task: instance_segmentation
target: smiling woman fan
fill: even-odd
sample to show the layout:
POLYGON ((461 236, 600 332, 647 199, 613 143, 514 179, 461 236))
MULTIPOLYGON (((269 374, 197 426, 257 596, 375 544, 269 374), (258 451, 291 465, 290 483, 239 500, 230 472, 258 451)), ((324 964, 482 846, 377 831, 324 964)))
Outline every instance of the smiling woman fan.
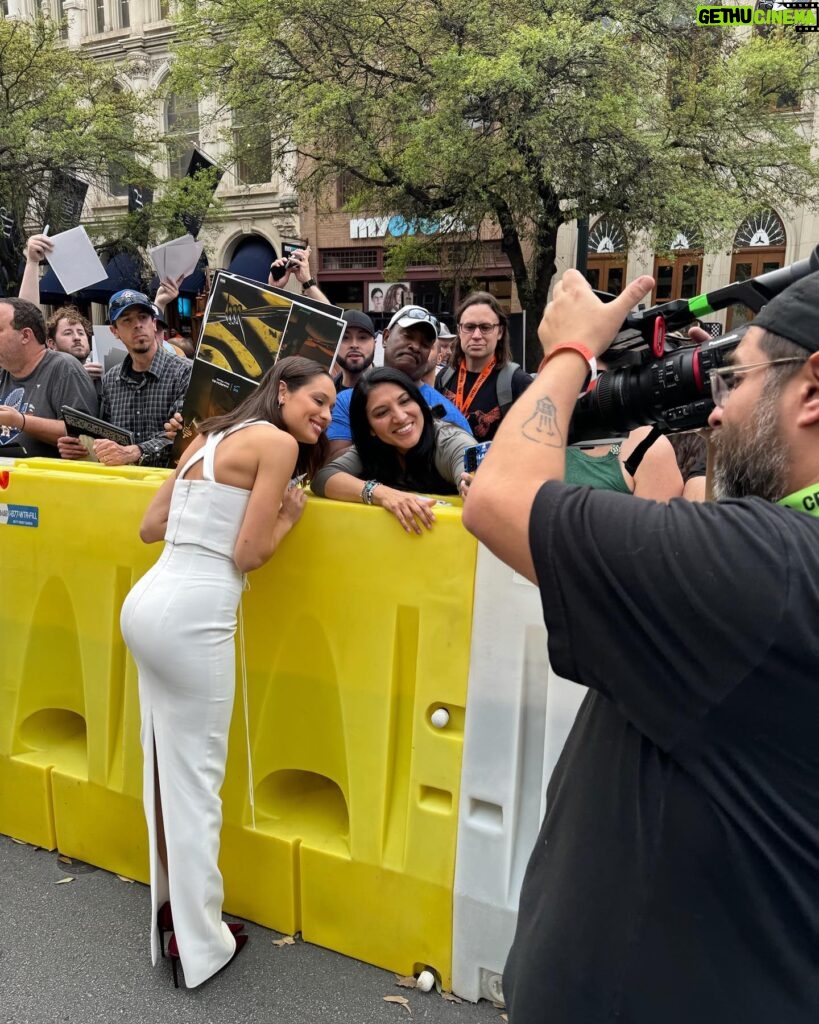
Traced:
POLYGON ((474 444, 474 438, 458 426, 436 421, 416 385, 401 371, 385 367, 374 371, 355 385, 350 405, 350 421, 354 445, 318 472, 311 483, 313 491, 323 497, 381 506, 394 514, 406 531, 420 533, 420 525, 431 528, 435 518, 431 510, 434 500, 411 493, 456 494, 463 475, 463 451, 474 444))

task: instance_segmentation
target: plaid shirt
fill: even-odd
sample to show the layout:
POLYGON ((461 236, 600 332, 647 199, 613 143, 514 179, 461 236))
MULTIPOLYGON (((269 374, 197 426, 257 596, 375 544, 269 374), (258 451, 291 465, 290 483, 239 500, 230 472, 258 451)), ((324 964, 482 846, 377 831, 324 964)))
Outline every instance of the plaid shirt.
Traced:
POLYGON ((135 442, 142 451, 141 465, 167 466, 170 458, 172 442, 165 437, 164 424, 174 412, 181 410, 183 400, 188 387, 192 364, 182 358, 169 354, 159 347, 149 369, 143 373, 134 372, 130 354, 119 365, 111 368, 103 377, 100 417, 108 422, 132 432, 135 442))

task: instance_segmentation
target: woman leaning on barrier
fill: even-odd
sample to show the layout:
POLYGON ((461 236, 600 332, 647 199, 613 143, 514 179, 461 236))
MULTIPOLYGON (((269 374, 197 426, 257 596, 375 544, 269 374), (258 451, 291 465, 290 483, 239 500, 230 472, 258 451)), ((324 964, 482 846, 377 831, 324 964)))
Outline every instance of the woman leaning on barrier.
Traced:
POLYGON ((324 435, 336 397, 333 381, 323 368, 309 359, 293 357, 280 360, 265 376, 257 390, 231 412, 206 420, 172 476, 161 486, 143 518, 140 535, 146 543, 165 539, 165 548, 155 566, 131 589, 121 613, 122 634, 138 666, 144 772, 143 794, 148 830, 153 924, 151 942, 153 963, 164 953, 164 932, 173 929, 168 945, 176 985, 179 960, 189 989, 201 984, 233 960, 247 940, 242 924, 222 922, 223 882, 217 863, 222 816, 219 792, 223 781, 235 681, 234 639, 244 574, 264 564, 303 513, 305 494, 291 482, 294 472, 309 472, 321 461, 324 435))
POLYGON ((350 403, 350 419, 354 445, 320 470, 311 483, 314 492, 323 497, 381 506, 396 516, 405 531, 420 534, 422 526, 431 528, 435 520, 432 508, 436 499, 422 496, 426 494, 456 494, 464 477, 463 466, 464 451, 474 444, 474 437, 452 424, 437 421, 415 384, 402 371, 380 367, 356 383, 350 403))

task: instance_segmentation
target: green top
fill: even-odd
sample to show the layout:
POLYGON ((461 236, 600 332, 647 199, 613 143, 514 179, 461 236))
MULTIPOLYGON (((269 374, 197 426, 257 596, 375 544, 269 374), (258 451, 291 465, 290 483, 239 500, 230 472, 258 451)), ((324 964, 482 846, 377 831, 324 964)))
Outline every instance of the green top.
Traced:
POLYGON ((570 447, 566 449, 565 483, 584 485, 599 489, 631 493, 624 476, 619 457, 619 445, 614 445, 608 453, 602 456, 591 456, 577 448, 570 447))

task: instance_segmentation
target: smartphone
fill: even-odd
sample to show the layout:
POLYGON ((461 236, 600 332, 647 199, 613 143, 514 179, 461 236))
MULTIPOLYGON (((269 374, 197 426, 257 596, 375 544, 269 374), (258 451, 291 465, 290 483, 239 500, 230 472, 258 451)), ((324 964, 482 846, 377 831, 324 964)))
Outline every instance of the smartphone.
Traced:
POLYGON ((471 473, 475 472, 488 451, 490 446, 491 442, 482 442, 467 448, 464 451, 464 471, 471 473))
POLYGON ((283 265, 277 266, 275 262, 270 265, 270 274, 275 281, 281 280, 286 275, 287 271, 298 266, 297 261, 289 260, 283 265))

